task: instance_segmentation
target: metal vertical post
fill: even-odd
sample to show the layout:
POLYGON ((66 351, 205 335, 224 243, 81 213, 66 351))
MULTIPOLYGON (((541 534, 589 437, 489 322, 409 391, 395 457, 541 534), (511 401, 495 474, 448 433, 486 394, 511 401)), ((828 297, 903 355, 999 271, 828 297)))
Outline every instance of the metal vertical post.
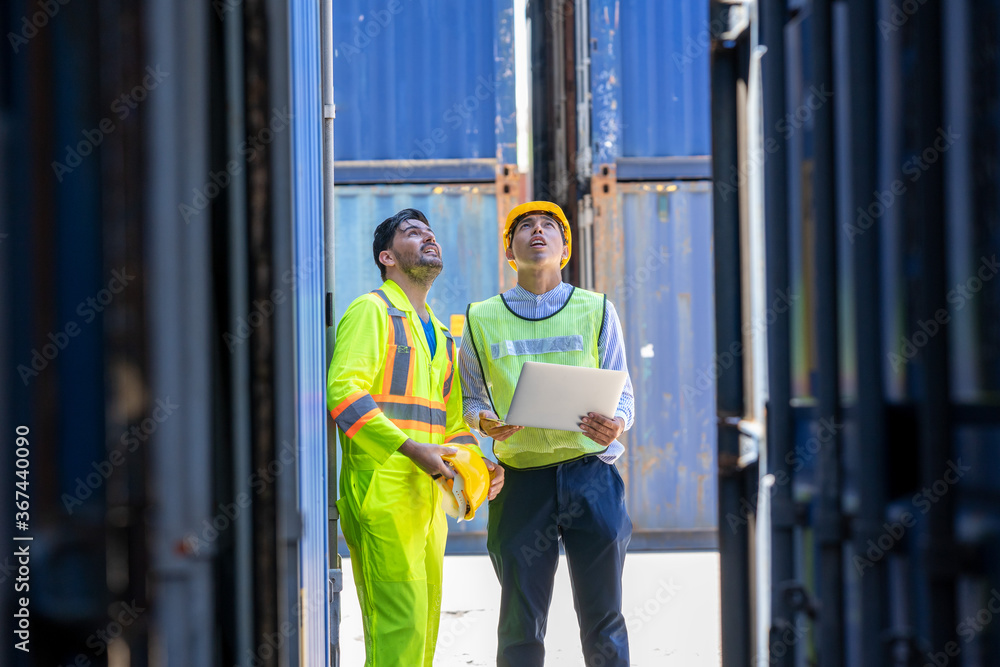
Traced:
POLYGON ((149 502, 154 509, 151 522, 149 587, 155 591, 157 611, 151 632, 157 651, 167 657, 162 664, 201 667, 213 664, 218 633, 215 621, 219 612, 213 585, 213 567, 206 550, 191 552, 187 539, 212 518, 211 474, 212 438, 212 329, 211 212, 205 211, 197 224, 179 224, 178 201, 186 201, 194 189, 203 187, 209 168, 209 63, 209 13, 201 2, 144 3, 145 50, 150 62, 159 64, 170 73, 142 108, 145 124, 142 151, 148 158, 144 182, 150 184, 143 197, 147 248, 157 249, 148 256, 145 288, 148 301, 151 397, 183 397, 182 417, 163 421, 149 442, 149 477, 161 482, 150 489, 149 502))
MULTIPOLYGON (((323 218, 324 240, 326 346, 325 367, 329 368, 332 358, 335 341, 334 303, 335 295, 335 256, 334 123, 335 116, 334 89, 334 59, 333 0, 321 0, 321 63, 323 116, 323 218)), ((327 447, 328 555, 328 593, 330 597, 330 660, 334 667, 340 664, 339 638, 340 612, 340 596, 343 586, 341 564, 337 546, 337 523, 339 516, 336 505, 337 493, 337 428, 331 423, 327 431, 327 447)))
MULTIPOLYGON (((844 664, 843 599, 843 578, 841 488, 839 368, 838 349, 837 246, 835 203, 834 102, 829 99, 821 103, 815 114, 814 136, 815 164, 813 185, 815 226, 815 279, 816 283, 815 324, 818 368, 817 381, 818 415, 822 436, 818 470, 819 494, 816 536, 819 553, 818 593, 821 604, 822 622, 819 635, 819 652, 825 664, 844 664)), ((821 90, 834 90, 832 50, 832 0, 814 0, 812 18, 812 51, 814 85, 821 90)))
MULTIPOLYGON (((787 141, 778 127, 786 112, 784 32, 787 14, 787 3, 783 0, 762 0, 760 7, 760 41, 768 50, 762 61, 764 140, 768 155, 764 164, 766 225, 767 303, 770 307, 779 300, 779 294, 790 289, 788 258, 787 163, 787 141)), ((777 316, 767 329, 769 402, 767 425, 768 467, 766 471, 778 478, 791 480, 792 469, 786 458, 792 450, 792 432, 789 316, 777 316)), ((794 624, 794 612, 790 607, 782 590, 794 579, 794 509, 790 482, 772 486, 771 499, 771 560, 772 601, 771 646, 782 641, 778 638, 794 624)), ((772 656, 773 664, 790 665, 795 664, 796 644, 772 656)), ((837 652, 823 653, 825 664, 838 665, 837 652)))
MULTIPOLYGON (((247 223, 245 157, 239 148, 246 137, 245 116, 243 38, 244 27, 242 6, 225 16, 223 23, 225 60, 227 155, 239 165, 239 170, 232 170, 232 180, 227 190, 229 247, 228 258, 230 275, 229 315, 231 324, 246 314, 251 300, 248 289, 247 223)), ((232 432, 232 498, 238 498, 243 494, 250 495, 251 461, 250 373, 249 354, 247 346, 237 346, 231 352, 231 384, 233 391, 230 421, 232 432)), ((234 519, 234 573, 235 655, 241 657, 253 651, 253 529, 251 512, 243 512, 234 519)))
MULTIPOLYGON (((919 406, 921 439, 919 447, 921 485, 929 489, 948 472, 951 437, 950 418, 951 386, 948 362, 948 327, 941 325, 935 335, 928 335, 926 344, 917 358, 921 390, 916 400, 919 406)), ((947 308, 947 281, 944 188, 944 163, 927 167, 921 177, 920 185, 911 191, 917 203, 912 210, 919 211, 917 233, 923 257, 911 325, 915 331, 917 323, 940 321, 938 311, 947 308)), ((927 514, 927 540, 921 548, 927 579, 929 605, 933 612, 930 619, 930 638, 932 650, 938 651, 956 640, 956 614, 954 520, 955 491, 943 494, 927 514)), ((914 17, 920 76, 916 77, 917 119, 914 142, 924 157, 927 148, 938 146, 944 131, 943 110, 941 0, 928 0, 914 17)))
MULTIPOLYGON (((716 379, 716 397, 719 422, 718 437, 718 531, 720 568, 722 667, 742 667, 751 664, 750 577, 749 530, 729 530, 728 517, 740 516, 742 500, 746 492, 744 481, 747 471, 739 467, 739 433, 727 424, 742 417, 744 406, 742 364, 737 364, 716 379)), ((729 350, 733 344, 741 345, 740 215, 739 198, 735 192, 724 192, 717 186, 713 190, 715 312, 716 350, 729 350)), ((740 50, 725 48, 716 42, 711 57, 713 179, 717 184, 729 182, 731 167, 737 165, 737 84, 740 77, 740 50)), ((728 8, 718 3, 712 3, 712 25, 726 24, 728 8)))
MULTIPOLYGON (((851 440, 856 449, 852 459, 865 462, 858 467, 859 510, 852 529, 853 554, 863 556, 868 548, 868 540, 877 540, 884 520, 886 497, 885 437, 883 387, 883 358, 881 352, 881 304, 879 262, 880 232, 876 226, 852 238, 857 380, 856 413, 856 433, 851 440)), ((867 209, 877 188, 877 73, 873 64, 876 60, 876 12, 873 0, 849 0, 850 68, 851 188, 851 218, 856 220, 859 210, 867 209)), ((886 569, 883 563, 865 571, 860 583, 860 653, 873 665, 891 664, 884 641, 884 633, 887 623, 887 584, 886 569)))

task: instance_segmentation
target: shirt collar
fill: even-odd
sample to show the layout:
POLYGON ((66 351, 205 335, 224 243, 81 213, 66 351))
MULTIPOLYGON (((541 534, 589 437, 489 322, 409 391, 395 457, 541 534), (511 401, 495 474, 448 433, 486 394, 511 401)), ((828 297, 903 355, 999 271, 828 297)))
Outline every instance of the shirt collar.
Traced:
POLYGON ((541 303, 556 299, 563 295, 569 286, 567 283, 561 281, 556 287, 549 291, 540 295, 530 292, 518 284, 515 287, 509 294, 514 300, 523 301, 528 301, 536 303, 541 303))

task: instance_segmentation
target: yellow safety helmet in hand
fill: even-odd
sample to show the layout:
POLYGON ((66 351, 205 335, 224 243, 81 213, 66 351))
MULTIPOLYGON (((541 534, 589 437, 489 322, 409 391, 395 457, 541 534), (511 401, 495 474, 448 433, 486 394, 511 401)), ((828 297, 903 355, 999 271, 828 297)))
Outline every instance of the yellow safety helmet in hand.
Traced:
MULTIPOLYGON (((562 224, 566 240, 568 252, 566 258, 561 261, 560 269, 566 266, 572 253, 572 237, 569 223, 562 209, 556 204, 545 201, 532 201, 517 206, 508 213, 501 242, 505 251, 509 248, 510 232, 511 228, 522 219, 531 215, 543 214, 553 218, 562 224)), ((517 270, 516 261, 508 260, 509 265, 516 271, 517 270)))
POLYGON ((460 521, 473 519, 476 511, 487 498, 490 484, 489 473, 481 457, 468 447, 461 445, 448 445, 457 448, 456 454, 447 454, 442 457, 455 471, 455 479, 440 478, 436 480, 442 490, 442 506, 446 513, 460 521))

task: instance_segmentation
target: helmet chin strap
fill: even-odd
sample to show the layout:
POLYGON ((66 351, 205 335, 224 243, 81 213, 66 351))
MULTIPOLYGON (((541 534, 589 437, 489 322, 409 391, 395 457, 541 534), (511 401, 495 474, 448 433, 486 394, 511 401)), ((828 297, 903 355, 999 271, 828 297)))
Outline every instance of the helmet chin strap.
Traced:
POLYGON ((470 509, 468 498, 465 489, 465 484, 464 479, 460 474, 456 473, 451 486, 451 492, 455 499, 457 504, 458 513, 457 520, 462 521, 466 519, 470 509))
POLYGON ((472 509, 465 488, 465 479, 457 472, 452 480, 441 478, 436 480, 443 493, 442 506, 446 513, 461 522, 466 520, 472 509))

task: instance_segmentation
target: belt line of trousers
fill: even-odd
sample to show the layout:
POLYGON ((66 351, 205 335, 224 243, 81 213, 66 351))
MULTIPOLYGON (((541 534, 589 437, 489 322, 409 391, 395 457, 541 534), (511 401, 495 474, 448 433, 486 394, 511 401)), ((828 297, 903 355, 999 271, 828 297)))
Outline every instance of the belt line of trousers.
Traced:
POLYGON ((542 667, 544 660, 544 639, 561 541, 565 550, 586 667, 627 667, 629 663, 628 637, 622 607, 622 569, 633 526, 625 508, 624 484, 615 467, 599 460, 595 455, 539 470, 506 469, 504 488, 489 505, 487 547, 502 588, 498 632, 497 667, 542 667))

